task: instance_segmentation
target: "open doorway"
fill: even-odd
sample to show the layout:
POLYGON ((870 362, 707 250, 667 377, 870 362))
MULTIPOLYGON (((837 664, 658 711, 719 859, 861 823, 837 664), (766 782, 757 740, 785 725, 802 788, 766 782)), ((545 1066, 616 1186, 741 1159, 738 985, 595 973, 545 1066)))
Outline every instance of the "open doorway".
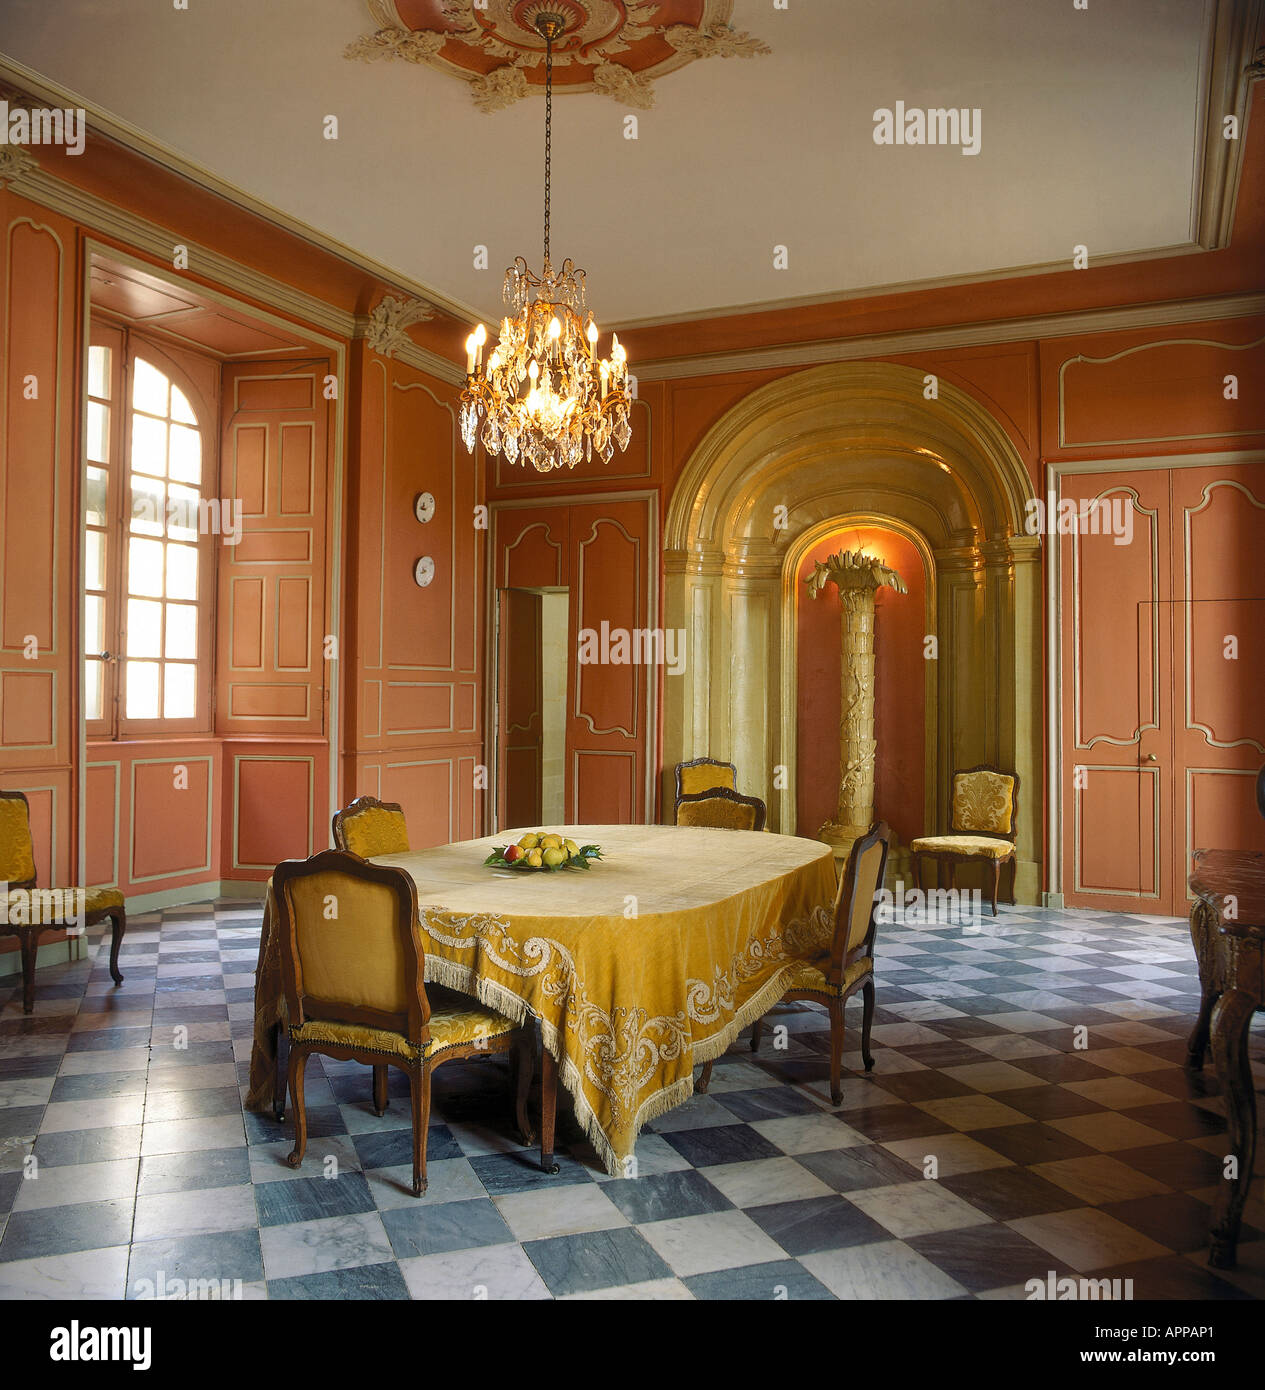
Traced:
POLYGON ((496 791, 493 819, 496 829, 564 824, 567 813, 565 762, 570 606, 570 592, 564 587, 498 590, 495 747, 496 791))

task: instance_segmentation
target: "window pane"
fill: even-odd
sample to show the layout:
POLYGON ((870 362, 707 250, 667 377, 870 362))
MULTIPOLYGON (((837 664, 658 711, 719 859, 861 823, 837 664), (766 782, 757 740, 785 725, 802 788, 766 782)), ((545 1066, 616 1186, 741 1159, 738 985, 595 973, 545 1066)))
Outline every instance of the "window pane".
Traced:
POLYGON ((85 718, 89 720, 101 719, 102 715, 103 692, 102 685, 103 666, 101 662, 89 658, 85 664, 85 718))
POLYGON ((189 665, 167 663, 164 670, 164 717, 169 719, 192 718, 196 713, 196 667, 189 665))
POLYGON ((133 474, 131 481, 131 506, 130 529, 133 534, 153 536, 161 536, 164 530, 165 508, 165 488, 162 482, 133 474))
POLYGON ((172 544, 167 547, 167 575, 166 594, 167 598, 197 599, 197 571, 198 553, 195 546, 172 544))
POLYGON ((86 595, 84 648, 86 653, 92 655, 101 654, 104 632, 104 598, 100 596, 86 595))
POLYGON ((174 424, 171 428, 170 447, 170 477, 186 482, 197 483, 201 481, 201 440, 198 430, 174 424))
POLYGON ((102 469, 89 466, 86 471, 85 492, 86 517, 89 524, 105 525, 106 521, 105 511, 107 492, 107 473, 102 469))
POLYGON ((159 714, 159 700, 160 666, 158 662, 130 661, 125 665, 126 679, 126 717, 133 719, 157 718, 159 714))
POLYGON ((163 592, 163 557, 164 547, 161 542, 134 538, 129 539, 128 592, 135 595, 161 597, 163 592))
POLYGON ((197 607, 170 603, 166 608, 165 653, 167 658, 197 659, 197 607))
POLYGON ((173 539, 194 541, 198 538, 199 517, 198 506, 199 494, 197 490, 172 483, 168 488, 167 535, 173 539))
POLYGON ((191 425, 196 425, 196 418, 187 398, 179 388, 173 384, 171 388, 171 418, 191 425))
POLYGON ((103 590, 105 586, 105 537, 103 532, 88 530, 85 535, 86 547, 85 570, 85 587, 89 589, 103 590))
POLYGON ((160 602, 129 598, 127 608, 126 654, 129 660, 139 657, 157 657, 162 655, 161 647, 163 606, 160 602))
POLYGON ((168 413, 168 378, 144 359, 136 358, 134 362, 132 403, 134 408, 165 417, 168 413))
POLYGON ((109 381, 111 351, 107 346, 94 346, 89 347, 88 362, 88 391, 90 395, 106 398, 110 396, 109 381))
POLYGON ((166 476, 167 424, 135 413, 132 418, 132 448, 131 469, 158 476, 166 476))
POLYGON ((87 455, 90 461, 103 463, 108 462, 109 408, 103 404, 89 401, 87 409, 87 455))

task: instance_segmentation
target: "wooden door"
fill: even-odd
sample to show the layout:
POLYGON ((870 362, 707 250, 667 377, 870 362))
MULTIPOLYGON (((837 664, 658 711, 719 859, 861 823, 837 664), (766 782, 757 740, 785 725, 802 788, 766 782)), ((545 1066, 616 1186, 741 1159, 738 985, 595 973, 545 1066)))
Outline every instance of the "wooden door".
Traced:
POLYGON ((570 614, 571 669, 569 674, 566 737, 566 814, 571 824, 629 823, 651 819, 646 782, 647 748, 652 739, 647 704, 652 682, 659 681, 660 667, 644 659, 653 653, 647 637, 659 618, 650 608, 647 577, 652 563, 649 507, 642 501, 610 502, 571 508, 569 569, 573 599, 570 614))
POLYGON ((1172 830, 1171 663, 1169 481, 1165 471, 1064 476, 1059 501, 1074 500, 1079 515, 1099 508, 1098 534, 1090 526, 1050 539, 1060 545, 1062 586, 1063 884, 1067 905, 1154 914, 1168 912, 1173 890, 1172 830), (1108 504, 1117 520, 1132 519, 1120 537, 1103 524, 1108 504))
POLYGON ((1189 909, 1187 882, 1194 849, 1265 850, 1265 825, 1255 808, 1255 778, 1265 752, 1265 466, 1253 465, 1068 476, 1062 479, 1062 498, 1130 498, 1134 534, 1120 545, 1112 535, 1061 535, 1063 686, 1063 881, 1068 905, 1183 917, 1189 909))
POLYGON ((536 827, 542 816, 542 777, 543 687, 541 661, 542 641, 541 625, 542 601, 539 593, 519 589, 498 590, 496 761, 497 771, 496 828, 536 827))
POLYGON ((1173 727, 1176 774, 1171 857, 1176 867, 1174 913, 1184 914, 1190 906, 1186 884, 1195 848, 1265 851, 1265 822, 1255 808, 1255 777, 1265 758, 1265 465, 1193 470, 1173 474, 1172 541, 1175 589, 1173 610, 1173 727))

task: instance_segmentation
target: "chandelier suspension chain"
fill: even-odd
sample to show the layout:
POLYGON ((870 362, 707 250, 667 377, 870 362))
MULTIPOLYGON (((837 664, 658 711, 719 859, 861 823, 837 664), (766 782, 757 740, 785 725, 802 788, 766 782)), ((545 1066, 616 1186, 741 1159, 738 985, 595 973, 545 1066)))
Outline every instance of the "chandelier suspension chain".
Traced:
POLYGON ((546 95, 545 144, 544 175, 544 259, 546 266, 550 260, 550 201, 551 179, 551 133, 552 111, 552 35, 551 31, 546 34, 546 95))
POLYGON ((585 274, 568 259, 556 271, 551 264, 552 98, 554 40, 566 33, 566 17, 547 10, 536 16, 535 26, 545 41, 545 98, 543 240, 544 262, 540 276, 533 274, 524 258, 518 257, 506 273, 502 294, 510 310, 484 363, 484 346, 489 336, 481 323, 466 340, 466 385, 461 394, 460 428, 463 443, 472 455, 480 441, 488 456, 502 455, 510 465, 521 462, 542 473, 594 459, 606 463, 630 442, 632 397, 626 352, 613 334, 608 358, 598 355, 598 328, 585 304, 585 274))

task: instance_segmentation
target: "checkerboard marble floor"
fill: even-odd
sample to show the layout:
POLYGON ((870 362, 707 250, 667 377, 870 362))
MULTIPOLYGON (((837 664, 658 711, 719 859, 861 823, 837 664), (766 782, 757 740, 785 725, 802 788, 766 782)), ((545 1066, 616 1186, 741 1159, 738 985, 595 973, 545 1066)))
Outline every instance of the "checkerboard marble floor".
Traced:
POLYGON ((18 980, 0 982, 0 1298, 120 1298, 191 1291, 276 1299, 539 1298, 1024 1298, 1024 1281, 1049 1273, 1133 1278, 1135 1299, 1239 1299, 1265 1296, 1265 1213, 1259 1181, 1248 1204, 1237 1270, 1209 1272, 1204 1248, 1225 1145, 1223 1111, 1212 1069, 1191 1076, 1181 1066, 1199 992, 1189 937, 1181 920, 1017 907, 975 930, 954 925, 888 926, 879 931, 874 1074, 865 1077, 856 1047, 861 1002, 850 1003, 843 1106, 831 1107, 826 1080, 829 1035, 823 1011, 803 1004, 776 1010, 758 1056, 743 1037, 717 1065, 710 1090, 648 1125, 637 1148, 638 1177, 610 1180, 565 1115, 560 1126, 561 1174, 547 1178, 513 1139, 504 1059, 446 1066, 436 1075, 426 1197, 409 1196, 409 1111, 397 1076, 386 1116, 371 1113, 368 1069, 314 1058, 308 1071, 309 1153, 299 1173, 285 1166, 289 1127, 245 1111, 259 907, 224 901, 132 918, 122 956, 125 985, 113 987, 98 934, 90 934, 91 960, 40 969, 36 1014, 23 1018, 18 980))

